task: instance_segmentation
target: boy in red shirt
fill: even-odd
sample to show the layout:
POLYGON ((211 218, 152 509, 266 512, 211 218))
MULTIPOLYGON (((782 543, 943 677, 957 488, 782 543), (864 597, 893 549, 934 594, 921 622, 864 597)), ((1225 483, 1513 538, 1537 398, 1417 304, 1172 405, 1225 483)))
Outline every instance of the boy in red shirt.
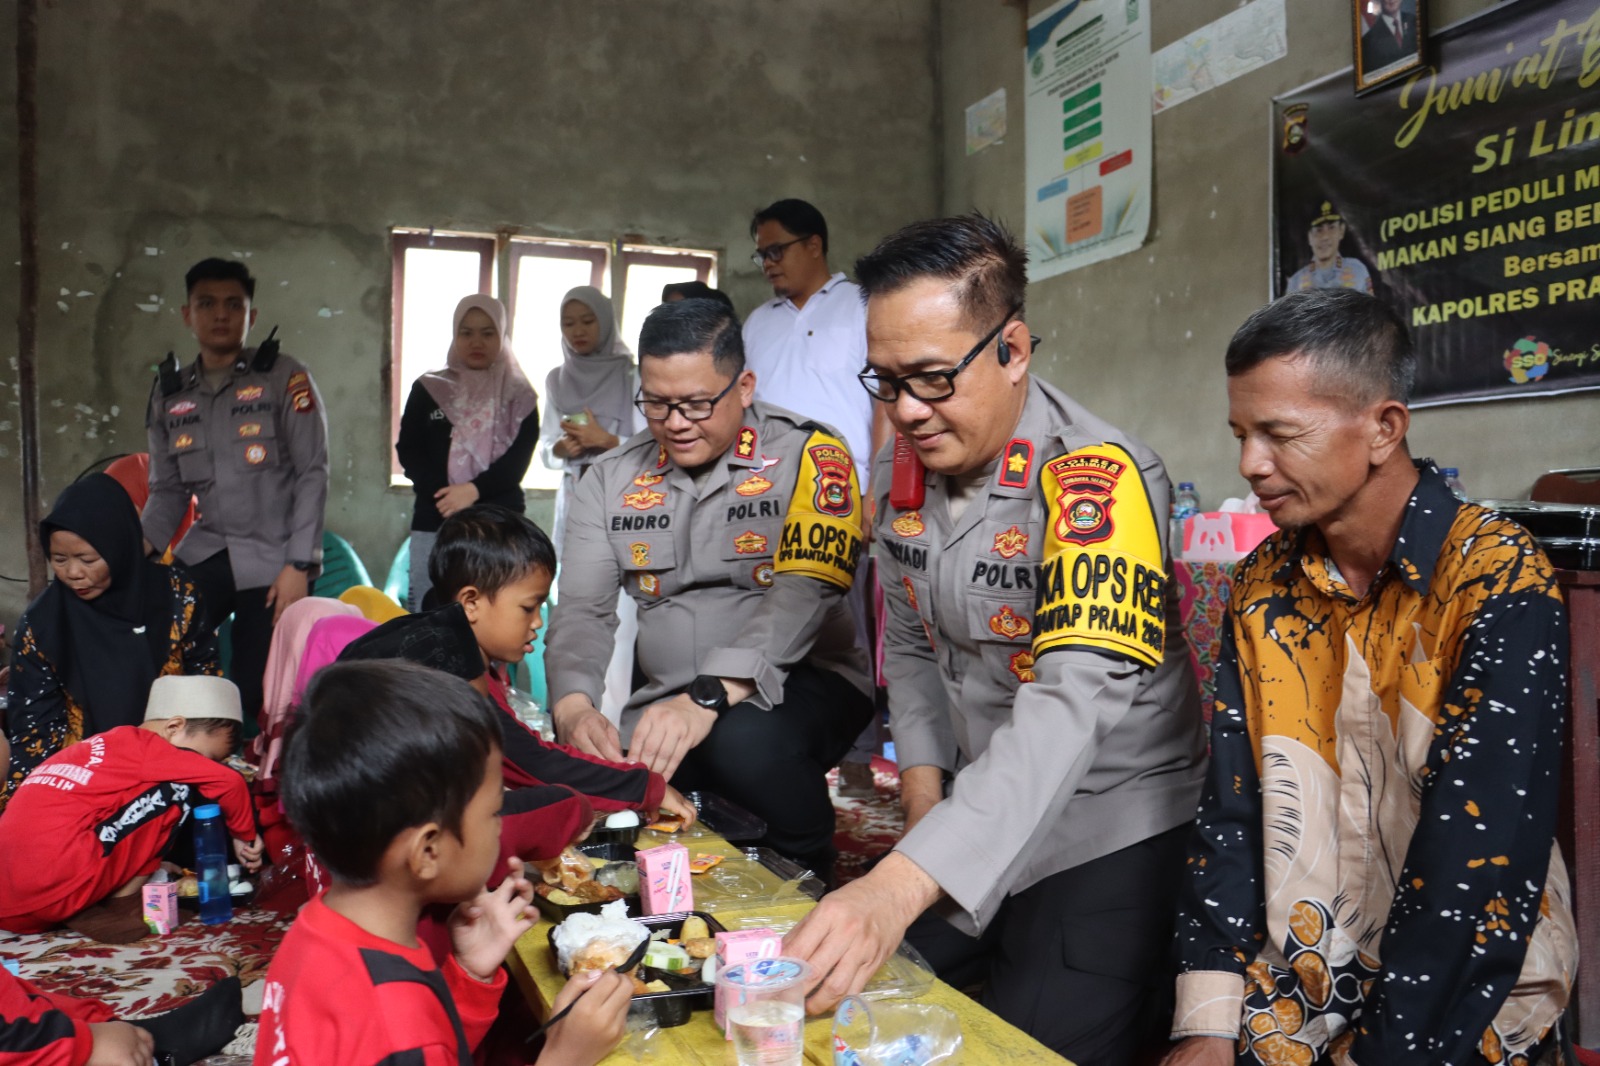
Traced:
POLYGON ((21 933, 41 931, 63 923, 98 940, 121 943, 146 936, 137 896, 196 805, 215 801, 223 808, 239 861, 252 870, 259 869, 262 851, 246 783, 239 773, 219 763, 237 747, 242 718, 238 689, 226 679, 209 676, 163 676, 153 682, 143 726, 120 726, 68 747, 39 766, 15 791, 0 825, 0 929, 21 933))
MULTIPOLYGON (((301 720, 289 732, 280 790, 287 816, 333 877, 333 887, 303 909, 268 970, 255 1066, 372 1066, 381 1062, 466 1063, 494 1020, 506 980, 501 964, 519 935, 533 926, 532 887, 514 858, 506 880, 491 892, 484 884, 498 856, 502 790, 499 712, 464 681, 443 672, 401 661, 335 663, 317 674, 305 694, 301 720), (459 903, 449 922, 453 952, 439 967, 416 935, 422 909, 437 903, 459 903)), ((551 1029, 540 1060, 547 1066, 594 1066, 623 1036, 632 982, 609 971, 596 978, 570 981, 551 1009, 577 1001, 571 1014, 551 1029)))

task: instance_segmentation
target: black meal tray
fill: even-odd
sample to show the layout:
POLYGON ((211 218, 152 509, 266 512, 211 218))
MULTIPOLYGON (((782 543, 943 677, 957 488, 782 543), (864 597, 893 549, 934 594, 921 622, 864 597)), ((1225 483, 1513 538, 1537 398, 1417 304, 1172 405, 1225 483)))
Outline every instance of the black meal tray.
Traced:
MULTIPOLYGON (((648 1017, 659 1029, 685 1025, 694 1010, 708 1010, 714 1006, 714 986, 703 983, 698 972, 688 976, 641 967, 638 972, 645 982, 659 978, 671 987, 670 991, 641 994, 633 997, 630 1008, 630 1017, 648 1017)), ((713 915, 701 912, 679 912, 670 914, 639 917, 633 919, 653 933, 667 927, 670 938, 677 938, 686 919, 693 915, 705 920, 711 935, 726 931, 713 915)), ((556 954, 554 943, 555 930, 551 929, 549 935, 552 955, 556 954)))
POLYGON ((691 790, 685 797, 698 809, 700 822, 732 844, 754 843, 766 836, 768 826, 762 819, 734 803, 712 793, 691 790))
MULTIPOLYGON (((572 905, 563 905, 550 901, 535 891, 534 898, 536 907, 547 917, 558 924, 571 914, 582 913, 598 914, 608 903, 596 903, 572 905)), ((587 842, 577 848, 580 853, 590 857, 606 859, 606 861, 634 861, 635 850, 632 846, 615 843, 598 844, 587 842)), ((642 910, 639 895, 635 894, 622 896, 629 917, 636 917, 642 910)))

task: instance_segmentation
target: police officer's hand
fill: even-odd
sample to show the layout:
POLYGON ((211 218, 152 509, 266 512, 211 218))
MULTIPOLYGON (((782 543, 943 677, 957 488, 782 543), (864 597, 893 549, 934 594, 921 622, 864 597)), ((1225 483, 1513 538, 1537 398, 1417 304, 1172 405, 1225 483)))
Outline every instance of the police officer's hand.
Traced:
POLYGON ((308 578, 306 573, 297 569, 292 565, 286 565, 268 590, 264 605, 273 608, 273 625, 277 624, 284 610, 297 601, 306 597, 308 590, 308 578))
POLYGON ((476 485, 470 482, 449 485, 437 491, 434 495, 436 506, 442 516, 446 518, 475 504, 481 496, 476 485))
POLYGON ((716 723, 717 713, 694 703, 686 693, 651 705, 643 712, 633 734, 629 754, 633 760, 644 763, 648 768, 670 779, 687 753, 704 740, 716 723))
POLYGON ((86 1066, 150 1066, 154 1056, 154 1037, 145 1029, 120 1021, 89 1024, 92 1043, 86 1066))
POLYGON ((809 1015, 830 1012, 844 996, 859 992, 899 946, 909 925, 942 895, 938 884, 913 861, 896 851, 887 855, 873 870, 860 879, 826 895, 784 940, 784 954, 810 962, 812 987, 806 1005, 809 1015))
POLYGON ((552 719, 560 742, 574 746, 585 753, 616 762, 624 761, 618 730, 592 703, 586 696, 580 693, 571 693, 557 700, 552 709, 552 719))

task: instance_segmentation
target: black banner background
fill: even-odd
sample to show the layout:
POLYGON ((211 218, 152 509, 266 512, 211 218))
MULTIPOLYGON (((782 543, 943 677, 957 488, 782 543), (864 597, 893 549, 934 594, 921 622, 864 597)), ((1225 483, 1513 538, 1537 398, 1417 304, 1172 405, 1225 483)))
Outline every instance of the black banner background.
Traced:
POLYGON ((1366 265, 1376 294, 1397 309, 1409 325, 1420 357, 1415 406, 1543 395, 1600 387, 1600 0, 1517 0, 1433 36, 1435 66, 1367 96, 1355 98, 1349 69, 1274 100, 1273 296, 1283 295, 1292 274, 1312 261, 1307 232, 1329 201, 1347 226, 1339 252, 1366 265))

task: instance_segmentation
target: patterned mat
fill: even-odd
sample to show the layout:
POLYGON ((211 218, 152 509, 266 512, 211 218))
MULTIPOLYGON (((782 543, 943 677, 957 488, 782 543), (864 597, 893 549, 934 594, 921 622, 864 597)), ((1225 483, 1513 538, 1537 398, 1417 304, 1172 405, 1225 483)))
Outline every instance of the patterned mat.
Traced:
POLYGON ((904 818, 900 806, 900 782, 896 765, 884 758, 873 757, 875 796, 869 799, 844 798, 837 794, 837 771, 831 772, 829 778, 836 814, 835 846, 840 853, 835 868, 837 883, 841 885, 862 876, 871 860, 892 849, 903 833, 904 818))

